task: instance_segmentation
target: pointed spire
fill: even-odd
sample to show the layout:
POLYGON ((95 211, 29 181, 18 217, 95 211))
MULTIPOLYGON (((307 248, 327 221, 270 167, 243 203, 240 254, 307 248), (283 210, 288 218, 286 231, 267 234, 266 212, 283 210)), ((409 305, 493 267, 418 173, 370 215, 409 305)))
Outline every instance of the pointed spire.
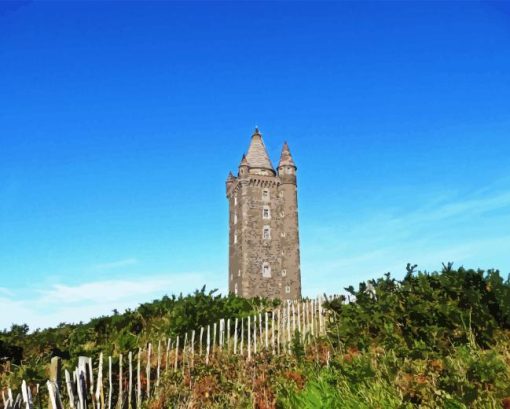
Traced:
POLYGON ((239 165, 239 167, 244 166, 249 166, 247 159, 245 154, 243 154, 242 159, 239 165))
POLYGON ((230 171, 227 178, 227 183, 231 182, 235 180, 235 178, 232 172, 230 171))
POLYGON ((292 166, 292 167, 296 168, 296 166, 294 162, 288 146, 287 142, 284 142, 284 144, 282 148, 281 155, 278 167, 285 166, 292 166))
POLYGON ((274 170, 271 162, 266 148, 261 135, 257 127, 256 127, 251 140, 246 157, 247 160, 250 167, 255 168, 260 168, 265 169, 274 170))

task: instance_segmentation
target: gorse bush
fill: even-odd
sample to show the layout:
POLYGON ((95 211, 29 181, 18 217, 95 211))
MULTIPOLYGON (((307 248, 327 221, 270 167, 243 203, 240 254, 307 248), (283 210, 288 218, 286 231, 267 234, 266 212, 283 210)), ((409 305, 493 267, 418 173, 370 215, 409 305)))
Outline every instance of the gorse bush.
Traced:
POLYGON ((481 347, 488 347, 493 343, 496 330, 510 329, 510 285, 508 280, 504 281, 497 270, 491 270, 485 273, 481 270, 452 269, 450 264, 439 273, 414 272, 415 266, 408 265, 405 279, 397 281, 388 274, 383 278, 369 282, 372 287, 369 292, 366 283, 360 283, 358 290, 351 287, 345 289, 357 301, 346 305, 339 300, 332 301, 328 306, 335 315, 335 325, 330 328, 333 342, 357 347, 362 349, 374 344, 398 351, 404 356, 423 357, 443 353, 453 346, 468 344, 470 336, 474 336, 474 342, 481 347))

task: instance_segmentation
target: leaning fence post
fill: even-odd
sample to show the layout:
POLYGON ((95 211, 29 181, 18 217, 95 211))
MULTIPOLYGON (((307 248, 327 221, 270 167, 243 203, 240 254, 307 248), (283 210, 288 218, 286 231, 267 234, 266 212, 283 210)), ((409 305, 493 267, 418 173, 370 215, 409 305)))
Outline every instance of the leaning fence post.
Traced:
POLYGON ((23 380, 22 383, 21 389, 23 401, 25 404, 25 408, 28 409, 32 409, 33 405, 31 396, 29 388, 28 388, 25 380, 23 380))
MULTIPOLYGON (((71 409, 75 409, 75 400, 72 383, 71 379, 70 374, 67 369, 66 371, 65 369, 65 378, 67 390, 69 401, 69 405, 71 409)), ((40 399, 39 397, 39 401, 40 403, 40 399)))
POLYGON ((52 381, 48 380, 47 383, 47 387, 49 395, 49 399, 50 407, 53 409, 61 409, 57 407, 56 392, 56 386, 52 381))

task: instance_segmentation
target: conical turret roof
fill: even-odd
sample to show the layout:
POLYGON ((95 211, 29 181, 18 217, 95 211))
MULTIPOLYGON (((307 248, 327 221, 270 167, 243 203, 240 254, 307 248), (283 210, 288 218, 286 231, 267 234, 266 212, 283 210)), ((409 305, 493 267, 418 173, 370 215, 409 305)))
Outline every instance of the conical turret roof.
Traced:
POLYGON ((283 146, 279 163, 278 167, 285 166, 292 166, 296 169, 296 166, 294 162, 287 143, 286 141, 283 146))
POLYGON ((256 128, 251 140, 246 157, 248 163, 251 168, 260 168, 265 169, 274 170, 267 151, 258 128, 256 128))
POLYGON ((231 171, 230 171, 227 178, 227 182, 232 182, 236 179, 235 178, 231 171))
POLYGON ((246 156, 247 155, 243 154, 242 159, 239 165, 239 167, 244 166, 249 166, 248 162, 246 158, 246 156))

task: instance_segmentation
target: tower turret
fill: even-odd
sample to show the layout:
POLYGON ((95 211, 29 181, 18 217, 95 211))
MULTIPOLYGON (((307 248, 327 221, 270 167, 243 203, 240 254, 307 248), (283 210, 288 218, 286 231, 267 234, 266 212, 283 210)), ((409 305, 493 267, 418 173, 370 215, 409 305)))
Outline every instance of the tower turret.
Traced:
POLYGON ((250 166, 249 165, 247 160, 246 155, 243 154, 242 159, 238 167, 238 177, 240 178, 244 178, 248 176, 250 166))
POLYGON ((280 160, 278 166, 278 174, 282 183, 289 183, 296 184, 296 172, 297 168, 295 164, 289 149, 287 142, 284 142, 281 153, 280 160))
POLYGON ((226 182, 226 190, 227 198, 229 193, 229 192, 236 180, 236 179, 232 173, 230 170, 226 182))

